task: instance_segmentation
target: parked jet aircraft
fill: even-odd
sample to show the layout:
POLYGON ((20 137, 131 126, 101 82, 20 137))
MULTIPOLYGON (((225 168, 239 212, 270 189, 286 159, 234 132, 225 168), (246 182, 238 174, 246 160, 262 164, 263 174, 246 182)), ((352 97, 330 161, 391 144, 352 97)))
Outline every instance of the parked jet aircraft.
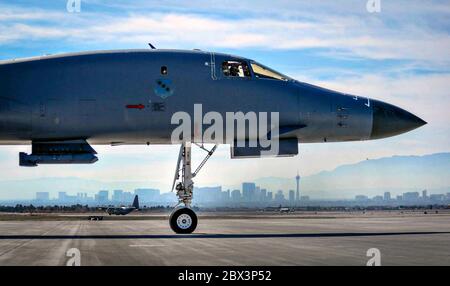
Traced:
POLYGON ((135 210, 139 210, 139 202, 138 195, 135 195, 132 206, 125 207, 127 206, 115 207, 103 207, 100 209, 104 210, 110 215, 114 214, 115 215, 126 215, 130 213, 135 210))
POLYGON ((280 207, 279 210, 280 213, 290 213, 296 211, 292 208, 293 209, 286 207, 280 207))
POLYGON ((0 145, 31 144, 32 154, 20 153, 19 162, 20 166, 36 166, 40 164, 59 164, 92 163, 97 161, 96 153, 90 144, 181 144, 174 182, 181 207, 175 209, 170 218, 171 228, 178 233, 192 233, 197 225, 197 217, 190 207, 192 199, 193 179, 200 169, 215 150, 217 145, 209 150, 203 147, 203 143, 231 143, 231 158, 255 158, 263 155, 264 147, 250 145, 257 139, 252 132, 226 134, 221 142, 210 142, 199 136, 209 125, 192 126, 194 131, 188 136, 184 133, 179 142, 173 142, 171 135, 177 126, 172 124, 172 114, 182 111, 194 117, 194 104, 201 104, 203 112, 214 112, 225 119, 227 112, 257 112, 278 113, 279 133, 275 136, 279 143, 278 156, 293 156, 298 154, 298 143, 333 142, 378 139, 403 133, 424 125, 425 121, 398 107, 376 100, 336 92, 294 80, 251 59, 224 54, 200 51, 162 50, 155 49, 84 52, 4 61, 0 63, 0 145), (208 153, 205 159, 193 173, 191 166, 191 143, 197 144, 208 153), (245 146, 239 146, 239 142, 245 142, 245 146))

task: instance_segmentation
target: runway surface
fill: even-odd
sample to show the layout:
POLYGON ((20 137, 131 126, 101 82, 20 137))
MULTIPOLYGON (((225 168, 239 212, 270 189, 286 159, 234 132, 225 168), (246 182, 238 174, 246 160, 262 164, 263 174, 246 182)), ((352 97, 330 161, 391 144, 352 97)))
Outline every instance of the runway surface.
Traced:
POLYGON ((175 235, 170 229, 167 221, 162 219, 142 220, 110 220, 98 221, 76 220, 46 221, 0 221, 0 265, 65 265, 70 258, 66 254, 69 249, 76 248, 80 250, 80 262, 82 266, 97 265, 245 265, 365 265, 370 258, 365 254, 369 248, 377 248, 381 252, 381 265, 450 265, 450 215, 372 215, 320 217, 316 218, 274 215, 273 217, 240 219, 232 218, 216 219, 208 218, 200 219, 196 233, 192 235, 175 235))

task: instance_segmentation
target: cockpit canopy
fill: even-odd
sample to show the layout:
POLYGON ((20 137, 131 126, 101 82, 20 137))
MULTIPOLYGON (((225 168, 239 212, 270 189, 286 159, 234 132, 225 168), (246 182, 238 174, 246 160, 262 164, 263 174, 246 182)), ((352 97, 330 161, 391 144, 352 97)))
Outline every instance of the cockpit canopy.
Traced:
POLYGON ((254 61, 250 61, 248 62, 244 60, 227 60, 222 62, 222 72, 225 77, 230 77, 251 78, 252 74, 250 70, 250 66, 253 73, 254 77, 264 79, 268 79, 286 81, 292 79, 280 73, 261 64, 254 61))
POLYGON ((230 60, 228 61, 224 61, 222 64, 222 71, 224 75, 224 76, 237 77, 251 77, 251 74, 248 66, 246 62, 244 61, 236 61, 230 60))

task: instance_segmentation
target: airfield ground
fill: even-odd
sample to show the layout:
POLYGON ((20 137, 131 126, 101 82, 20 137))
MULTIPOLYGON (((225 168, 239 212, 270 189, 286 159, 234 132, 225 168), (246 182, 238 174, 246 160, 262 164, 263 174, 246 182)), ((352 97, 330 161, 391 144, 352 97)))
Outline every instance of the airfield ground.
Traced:
POLYGON ((369 248, 377 248, 381 252, 381 265, 450 265, 450 215, 449 211, 429 212, 425 215, 423 211, 376 211, 372 212, 311 212, 284 214, 272 213, 200 213, 199 226, 193 235, 176 235, 169 228, 166 214, 119 216, 105 216, 104 221, 90 221, 86 219, 89 214, 41 214, 28 215, 0 214, 0 265, 65 265, 69 259, 67 251, 73 248, 79 249, 81 265, 259 265, 365 265, 370 258, 366 255, 369 248))

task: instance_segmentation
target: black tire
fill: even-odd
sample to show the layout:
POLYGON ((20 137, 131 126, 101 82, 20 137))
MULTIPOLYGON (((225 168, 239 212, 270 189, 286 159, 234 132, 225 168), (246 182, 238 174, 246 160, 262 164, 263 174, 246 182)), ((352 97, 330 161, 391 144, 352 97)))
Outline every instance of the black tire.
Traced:
POLYGON ((171 229, 176 233, 179 234, 187 234, 191 233, 196 229, 198 221, 197 216, 194 211, 189 208, 183 207, 185 208, 180 208, 173 211, 171 215, 169 220, 171 229))

